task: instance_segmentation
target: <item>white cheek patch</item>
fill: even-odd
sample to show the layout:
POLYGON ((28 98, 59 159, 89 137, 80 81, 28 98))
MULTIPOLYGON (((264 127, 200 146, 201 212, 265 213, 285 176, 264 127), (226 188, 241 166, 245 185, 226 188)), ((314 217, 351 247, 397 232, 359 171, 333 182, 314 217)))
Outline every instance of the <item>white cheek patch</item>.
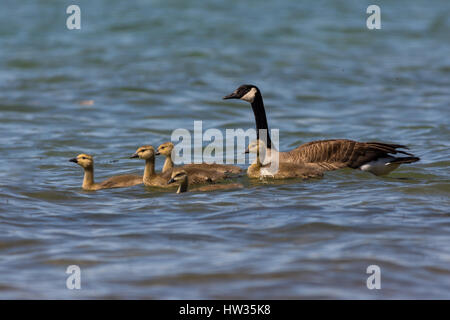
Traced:
POLYGON ((256 93, 256 89, 254 88, 253 87, 250 91, 240 98, 242 100, 246 101, 250 103, 253 103, 256 93))

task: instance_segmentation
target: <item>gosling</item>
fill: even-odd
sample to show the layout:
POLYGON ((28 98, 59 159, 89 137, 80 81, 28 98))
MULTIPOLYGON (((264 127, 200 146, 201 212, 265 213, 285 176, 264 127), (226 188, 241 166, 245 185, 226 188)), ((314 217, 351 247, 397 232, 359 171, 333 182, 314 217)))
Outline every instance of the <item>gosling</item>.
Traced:
POLYGON ((318 178, 323 176, 324 169, 315 164, 307 163, 294 163, 282 162, 282 159, 277 159, 277 155, 268 151, 265 144, 261 139, 256 141, 252 141, 245 152, 248 153, 256 153, 257 155, 256 161, 249 166, 247 170, 247 174, 249 178, 257 178, 261 179, 266 178, 278 179, 301 178, 301 179, 318 178), (272 162, 278 162, 277 168, 271 168, 272 162), (261 162, 261 153, 262 153, 263 158, 261 162))
MULTIPOLYGON (((187 192, 189 187, 189 180, 188 173, 184 170, 180 168, 177 168, 172 171, 171 178, 168 182, 168 184, 172 184, 178 182, 179 186, 176 194, 187 192)), ((221 190, 238 189, 243 188, 243 185, 238 183, 233 183, 231 184, 221 184, 209 185, 201 187, 198 187, 192 190, 193 191, 204 192, 221 190)))
MULTIPOLYGON (((234 165, 214 164, 200 163, 202 164, 187 164, 181 167, 187 169, 195 169, 210 170, 215 171, 219 173, 230 175, 231 174, 237 174, 242 172, 242 169, 239 167, 234 165)), ((174 146, 172 142, 167 142, 162 144, 158 147, 156 155, 162 155, 166 157, 162 171, 163 173, 171 170, 174 168, 174 164, 172 160, 172 153, 174 146)))
POLYGON ((147 145, 139 147, 136 151, 130 158, 137 158, 145 160, 145 166, 143 178, 143 182, 145 186, 156 187, 160 187, 164 188, 171 187, 166 184, 170 178, 170 172, 163 173, 157 174, 155 171, 155 151, 153 146, 147 145))
MULTIPOLYGON (((142 159, 146 161, 144 173, 143 180, 144 185, 154 187, 160 187, 165 188, 173 186, 167 184, 171 177, 172 170, 160 173, 155 173, 155 155, 156 153, 153 147, 148 145, 149 146, 143 146, 137 149, 137 151, 130 158, 137 158, 142 159)), ((185 169, 191 177, 191 184, 202 184, 214 182, 227 178, 227 175, 217 172, 211 170, 207 170, 199 168, 187 168, 185 169)))
POLYGON ((136 175, 124 175, 114 176, 100 183, 94 183, 94 161, 92 156, 87 154, 81 154, 74 158, 68 160, 77 164, 81 166, 84 170, 84 175, 82 187, 85 190, 90 191, 94 191, 102 189, 116 188, 129 187, 143 183, 143 177, 136 175))

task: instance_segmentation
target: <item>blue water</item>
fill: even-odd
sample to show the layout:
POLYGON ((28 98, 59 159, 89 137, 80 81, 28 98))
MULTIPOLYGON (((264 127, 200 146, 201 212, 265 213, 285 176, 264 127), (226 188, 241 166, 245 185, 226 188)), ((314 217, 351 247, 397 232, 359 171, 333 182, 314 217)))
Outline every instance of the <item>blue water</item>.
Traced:
POLYGON ((381 8, 382 30, 366 29, 366 9, 371 1, 180 1, 76 1, 81 9, 81 30, 67 30, 65 10, 72 1, 5 1, 0 12, 0 233, 0 298, 13 299, 143 298, 182 299, 226 298, 332 298, 345 299, 450 298, 450 158, 450 90, 450 2, 445 0, 425 1, 376 1, 381 8), (338 138, 406 144, 422 161, 402 167, 386 178, 351 170, 334 171, 317 180, 261 183, 239 178, 246 188, 224 192, 176 194, 138 187, 87 192, 81 190, 82 170, 67 160, 82 152, 95 155, 97 180, 116 174, 143 172, 143 163, 127 158, 141 145, 167 142, 175 128, 193 129, 194 120, 203 120, 203 129, 254 128, 251 106, 243 102, 220 100, 242 83, 253 83, 263 91, 270 127, 280 129, 280 150, 288 150, 311 140, 338 138), (67 266, 78 265, 81 269, 81 290, 66 289, 67 266), (378 265, 381 270, 381 290, 369 290, 366 286, 368 265, 378 265))

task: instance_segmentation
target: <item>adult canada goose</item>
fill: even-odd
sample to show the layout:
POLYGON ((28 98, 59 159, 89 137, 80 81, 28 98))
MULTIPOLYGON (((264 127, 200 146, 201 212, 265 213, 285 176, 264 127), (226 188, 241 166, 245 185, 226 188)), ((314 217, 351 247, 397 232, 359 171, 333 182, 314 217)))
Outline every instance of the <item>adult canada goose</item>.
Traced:
POLYGON ((74 158, 68 160, 81 166, 84 170, 84 177, 82 187, 85 190, 93 191, 102 189, 115 188, 128 187, 144 183, 143 182, 143 177, 138 175, 124 175, 114 176, 100 183, 94 183, 94 161, 92 156, 87 154, 81 154, 74 158))
MULTIPOLYGON (((137 158, 142 159, 146 161, 143 179, 143 181, 146 186, 161 187, 172 187, 166 183, 170 180, 171 170, 157 174, 155 171, 155 156, 156 152, 152 146, 141 146, 130 158, 137 158)), ((212 171, 199 168, 183 168, 187 171, 191 178, 191 184, 201 184, 213 182, 227 178, 227 175, 222 173, 212 171)))
POLYGON ((301 164, 304 163, 314 163, 326 170, 333 170, 347 167, 370 172, 376 175, 385 175, 397 168, 400 164, 407 163, 411 163, 421 160, 406 151, 397 150, 400 149, 409 149, 405 146, 401 145, 376 142, 360 142, 344 139, 338 139, 314 141, 301 145, 295 149, 287 152, 279 152, 272 147, 263 100, 260 90, 255 85, 241 85, 232 93, 222 98, 225 99, 240 99, 250 103, 255 117, 257 136, 259 140, 259 130, 266 130, 267 134, 266 141, 268 152, 277 152, 279 157, 280 162, 285 162, 301 164), (409 155, 406 157, 394 157, 395 154, 400 154, 409 155))
MULTIPOLYGON (((187 192, 189 187, 189 176, 185 169, 179 168, 175 168, 171 174, 171 178, 168 182, 168 184, 172 184, 178 182, 179 186, 177 192, 180 193, 187 192)), ((243 184, 234 183, 230 184, 216 184, 204 186, 202 187, 198 187, 190 191, 197 191, 201 192, 210 191, 224 190, 235 189, 243 188, 243 184)))
MULTIPOLYGON (((237 174, 243 171, 240 167, 234 165, 216 164, 212 164, 202 163, 200 164, 187 164, 182 166, 182 168, 187 169, 199 169, 210 170, 225 174, 237 174)), ((174 164, 172 160, 172 153, 174 146, 172 142, 167 142, 162 144, 158 147, 156 155, 163 155, 166 157, 163 168, 162 172, 166 172, 174 168, 174 164)))
POLYGON ((276 179, 299 178, 305 179, 322 177, 325 170, 316 164, 310 163, 298 163, 280 162, 273 154, 268 156, 267 149, 263 141, 259 140, 259 147, 258 145, 258 141, 254 140, 249 146, 246 151, 246 153, 256 153, 257 157, 254 163, 249 166, 247 170, 247 174, 249 178, 269 178, 276 179), (274 161, 278 161, 278 165, 272 169, 271 167, 274 161), (261 150, 263 154, 263 159, 261 159, 261 150))

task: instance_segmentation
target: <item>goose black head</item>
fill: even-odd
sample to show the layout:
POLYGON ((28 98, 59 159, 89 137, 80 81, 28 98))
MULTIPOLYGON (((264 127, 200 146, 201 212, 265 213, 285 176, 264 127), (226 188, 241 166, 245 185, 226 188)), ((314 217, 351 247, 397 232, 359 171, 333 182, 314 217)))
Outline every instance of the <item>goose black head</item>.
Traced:
POLYGON ((246 101, 252 104, 254 100, 256 95, 259 94, 259 90, 256 86, 248 84, 244 84, 237 88, 235 91, 228 95, 223 97, 224 100, 229 99, 240 99, 246 101))

